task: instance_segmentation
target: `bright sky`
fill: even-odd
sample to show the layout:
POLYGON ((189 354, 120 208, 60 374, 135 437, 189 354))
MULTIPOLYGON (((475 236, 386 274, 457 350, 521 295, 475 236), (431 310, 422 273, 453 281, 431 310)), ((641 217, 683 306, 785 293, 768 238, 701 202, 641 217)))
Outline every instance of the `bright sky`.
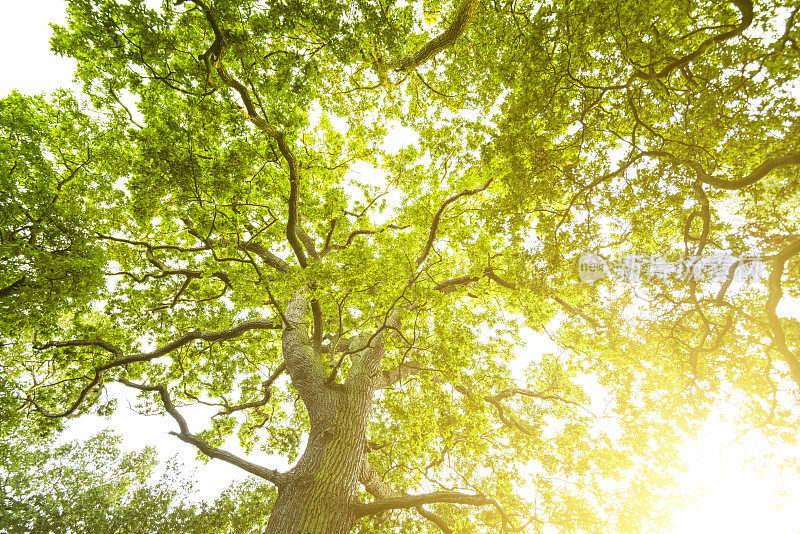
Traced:
MULTIPOLYGON (((717 420, 708 423, 698 438, 684 445, 683 457, 689 468, 681 480, 681 486, 688 492, 700 492, 701 496, 694 505, 676 513, 674 530, 666 534, 800 534, 800 474, 757 469, 754 465, 745 465, 744 458, 759 450, 757 441, 747 441, 742 445, 731 445, 734 435, 731 426, 717 420)), ((0 9, 0 50, 4 51, 0 83, 0 97, 15 89, 28 93, 37 93, 71 85, 73 65, 71 61, 54 56, 49 50, 48 40, 52 34, 47 22, 64 22, 65 10, 61 0, 36 0, 18 1, 4 0, 0 9)), ((176 426, 171 419, 142 416, 123 408, 114 417, 115 426, 125 437, 126 446, 134 448, 157 444, 164 458, 179 454, 189 468, 196 467, 198 497, 213 497, 241 473, 220 462, 204 464, 194 462, 195 449, 167 434, 176 426)), ((71 427, 67 438, 85 437, 104 427, 106 422, 98 418, 88 418, 71 427)), ((797 451, 779 451, 787 457, 797 457, 797 451)))

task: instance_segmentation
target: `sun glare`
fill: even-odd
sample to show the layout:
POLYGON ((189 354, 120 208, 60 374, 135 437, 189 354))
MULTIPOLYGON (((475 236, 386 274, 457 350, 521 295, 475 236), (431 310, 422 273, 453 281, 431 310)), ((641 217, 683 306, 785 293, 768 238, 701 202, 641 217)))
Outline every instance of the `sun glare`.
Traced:
POLYGON ((797 451, 787 447, 777 451, 760 442, 756 436, 735 441, 736 433, 731 424, 716 419, 709 422, 695 439, 684 443, 682 455, 688 469, 679 481, 683 494, 698 496, 692 505, 675 512, 673 534, 761 534, 800 534, 800 473, 778 467, 772 461, 769 468, 756 466, 754 459, 767 454, 776 454, 779 458, 790 460, 797 457, 797 451))

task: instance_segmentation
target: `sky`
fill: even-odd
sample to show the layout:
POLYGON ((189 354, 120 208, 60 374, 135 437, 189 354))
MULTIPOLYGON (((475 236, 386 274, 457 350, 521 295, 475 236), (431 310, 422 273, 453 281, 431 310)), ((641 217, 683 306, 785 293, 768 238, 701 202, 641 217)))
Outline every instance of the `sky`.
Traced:
MULTIPOLYGON (((664 534, 754 534, 800 534, 800 474, 760 468, 745 462, 746 458, 758 453, 759 442, 756 437, 739 444, 733 443, 735 436, 732 427, 717 418, 712 418, 695 439, 687 441, 682 450, 682 457, 689 470, 679 479, 684 491, 700 495, 697 502, 676 514, 674 529, 664 534)), ((0 78, 0 98, 15 89, 25 93, 40 93, 71 85, 74 64, 71 60, 53 55, 47 43, 52 33, 48 22, 65 23, 65 9, 61 0, 3 0, 0 10, 0 50, 5 50, 0 78)), ((167 433, 176 429, 174 421, 165 417, 139 415, 126 407, 124 398, 120 410, 113 416, 114 427, 123 434, 125 446, 134 449, 156 444, 163 459, 178 455, 188 469, 195 469, 197 498, 213 498, 233 480, 245 476, 222 462, 201 463, 196 461, 196 450, 167 433)), ((71 425, 64 439, 84 438, 109 425, 107 421, 97 417, 87 417, 71 425)), ((202 419, 203 409, 199 408, 193 412, 187 408, 187 419, 202 419)), ((250 457, 254 461, 281 468, 269 458, 250 457)), ((796 452, 788 449, 779 452, 787 457, 796 456, 796 452)), ((122 390, 112 387, 110 395, 122 395, 122 390)))
POLYGON ((64 23, 66 16, 64 2, 57 0, 4 0, 0 6, 0 43, 4 49, 3 66, 0 76, 0 95, 4 95, 14 89, 27 93, 38 93, 68 86, 73 78, 74 63, 69 59, 56 56, 50 51, 49 42, 52 32, 48 22, 64 23))

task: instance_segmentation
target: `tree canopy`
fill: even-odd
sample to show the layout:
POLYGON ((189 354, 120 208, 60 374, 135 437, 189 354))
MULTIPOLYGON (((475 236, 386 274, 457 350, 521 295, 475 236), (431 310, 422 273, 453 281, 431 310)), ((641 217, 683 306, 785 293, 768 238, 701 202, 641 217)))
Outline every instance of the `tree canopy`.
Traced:
POLYGON ((782 441, 794 440, 800 371, 800 323, 781 305, 800 290, 798 213, 800 32, 795 1, 623 1, 395 2, 171 0, 68 0, 69 23, 54 29, 53 50, 76 59, 81 93, 33 97, 13 93, 0 102, 0 228, 3 409, 53 423, 88 412, 111 415, 117 406, 101 393, 112 381, 127 385, 145 408, 172 416, 178 438, 275 486, 266 532, 625 532, 659 530, 679 438, 726 398, 738 401, 740 422, 782 441), (290 469, 255 463, 222 449, 224 441, 235 434, 244 450, 283 456, 290 469), (577 270, 587 252, 621 276, 586 283, 577 270), (190 403, 213 406, 218 412, 204 427, 181 414, 190 403), (532 340, 531 332, 551 336, 558 350, 541 351, 532 340), (765 276, 740 280, 762 264, 765 276))

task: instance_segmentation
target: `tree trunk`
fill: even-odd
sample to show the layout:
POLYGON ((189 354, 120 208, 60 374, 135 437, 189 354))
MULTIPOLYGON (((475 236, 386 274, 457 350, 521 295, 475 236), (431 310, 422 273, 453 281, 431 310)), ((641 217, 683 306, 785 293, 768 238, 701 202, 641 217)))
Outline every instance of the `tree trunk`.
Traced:
POLYGON ((374 378, 378 373, 383 354, 382 335, 373 336, 362 334, 354 339, 353 344, 358 348, 350 355, 351 367, 343 384, 330 381, 319 354, 314 351, 309 342, 304 318, 308 302, 303 296, 297 296, 288 304, 286 314, 289 324, 283 334, 283 353, 289 375, 307 410, 310 422, 309 440, 302 456, 295 467, 288 472, 287 481, 278 487, 278 497, 271 513, 265 534, 345 534, 351 531, 356 521, 355 508, 362 466, 366 456, 366 431, 375 391, 374 378))
POLYGON ((365 432, 372 395, 366 398, 363 391, 350 391, 345 387, 335 392, 330 418, 317 428, 313 424, 308 443, 300 461, 290 472, 290 481, 281 487, 266 530, 266 534, 343 534, 351 531, 354 525, 353 505, 356 501, 362 462, 365 452, 365 432))

